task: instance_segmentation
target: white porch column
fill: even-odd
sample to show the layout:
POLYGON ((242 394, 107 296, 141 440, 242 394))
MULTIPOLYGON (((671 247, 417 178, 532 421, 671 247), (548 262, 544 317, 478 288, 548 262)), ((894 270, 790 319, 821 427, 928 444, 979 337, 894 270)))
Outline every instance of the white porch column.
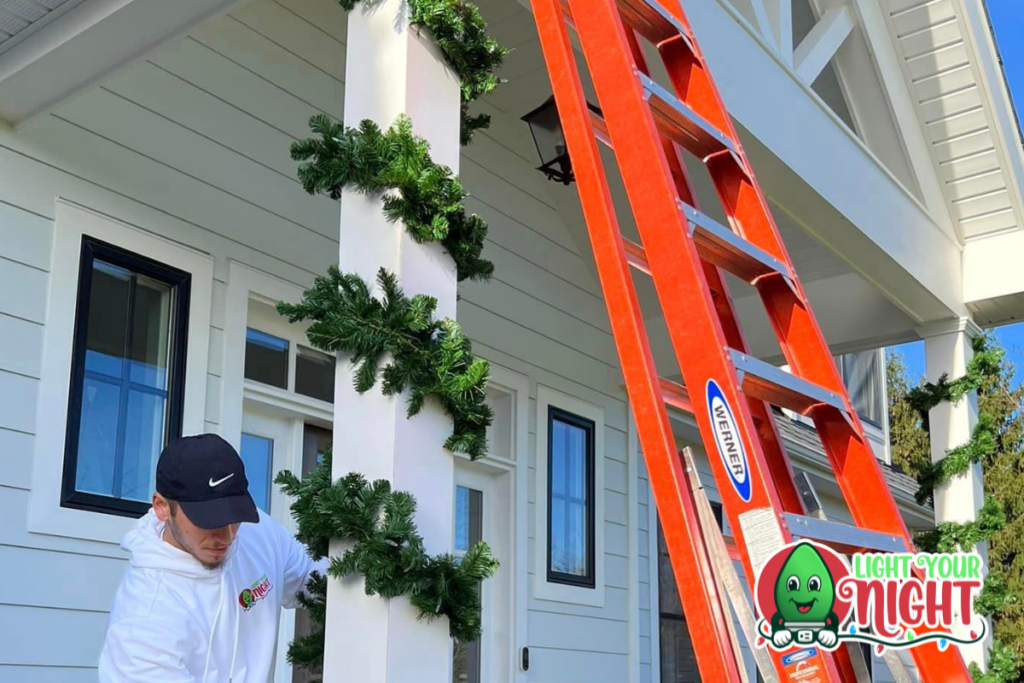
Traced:
MULTIPOLYGON (((460 84, 427 34, 419 35, 407 25, 407 8, 401 0, 362 3, 349 14, 344 123, 355 128, 362 119, 372 119, 385 131, 402 112, 411 116, 416 134, 429 141, 433 160, 458 171, 460 84)), ((419 415, 407 420, 405 397, 383 397, 379 385, 361 396, 353 390, 351 365, 343 360, 338 363, 335 402, 333 477, 339 478, 355 470, 370 479, 389 479, 396 490, 410 491, 418 502, 416 520, 429 554, 451 551, 454 501, 454 462, 442 445, 452 430, 451 420, 431 401, 419 415)), ((447 620, 424 623, 405 597, 388 602, 377 596, 365 596, 362 578, 329 583, 324 675, 325 683, 420 683, 449 683, 451 674, 451 646, 447 620)), ((455 317, 457 277, 452 259, 436 244, 416 244, 401 225, 385 221, 380 200, 346 192, 342 198, 339 265, 342 272, 355 272, 372 284, 381 266, 397 274, 406 295, 427 294, 438 298, 438 317, 455 317)), ((338 554, 344 549, 335 541, 331 553, 338 554)))
MULTIPOLYGON (((928 381, 935 382, 945 373, 952 380, 963 376, 973 355, 972 340, 981 333, 981 329, 967 317, 954 321, 926 326, 918 331, 925 338, 926 374, 928 381)), ((969 441, 978 419, 978 404, 976 392, 972 392, 958 403, 942 402, 929 412, 931 456, 933 464, 945 457, 948 450, 969 441)), ((984 501, 981 464, 973 464, 968 471, 937 488, 934 495, 936 523, 974 521, 984 501)), ((984 668, 991 641, 990 635, 985 641, 959 648, 966 662, 974 661, 984 668)), ((987 544, 978 544, 978 550, 984 561, 983 566, 987 572, 987 544)))

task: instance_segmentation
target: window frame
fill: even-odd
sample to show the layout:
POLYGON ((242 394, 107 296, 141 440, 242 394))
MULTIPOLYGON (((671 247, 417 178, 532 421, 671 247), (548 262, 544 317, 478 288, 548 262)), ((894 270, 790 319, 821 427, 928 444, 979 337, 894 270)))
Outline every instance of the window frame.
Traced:
MULTIPOLYGON (((169 285, 172 291, 171 316, 168 363, 167 415, 164 445, 182 435, 192 275, 187 272, 83 233, 76 294, 75 315, 63 461, 60 505, 67 508, 139 518, 151 507, 149 502, 132 501, 77 490, 77 473, 88 332, 87 328, 95 262, 100 260, 169 285)), ((123 447, 119 434, 119 449, 123 447)), ((126 398, 122 397, 122 410, 126 398)))
POLYGON ((596 585, 596 565, 595 543, 596 539, 595 502, 596 493, 595 480, 596 459, 595 454, 595 441, 596 423, 591 420, 554 405, 549 405, 547 417, 548 432, 547 455, 547 512, 546 573, 548 582, 590 589, 594 589, 596 585), (586 518, 585 522, 586 550, 586 573, 582 576, 555 571, 552 567, 552 544, 553 460, 554 441, 550 437, 556 420, 581 429, 586 433, 585 454, 586 518))

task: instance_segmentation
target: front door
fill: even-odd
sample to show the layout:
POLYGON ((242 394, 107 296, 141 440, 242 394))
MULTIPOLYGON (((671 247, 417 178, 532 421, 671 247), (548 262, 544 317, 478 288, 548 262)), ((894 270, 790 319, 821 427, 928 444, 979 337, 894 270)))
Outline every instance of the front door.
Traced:
POLYGON ((452 683, 508 683, 513 677, 512 659, 513 615, 511 572, 512 525, 511 484, 513 478, 509 472, 490 469, 475 463, 460 461, 456 463, 455 484, 454 536, 453 546, 456 557, 463 556, 476 542, 485 541, 497 559, 504 562, 496 576, 484 582, 481 587, 483 636, 475 643, 453 642, 452 683))

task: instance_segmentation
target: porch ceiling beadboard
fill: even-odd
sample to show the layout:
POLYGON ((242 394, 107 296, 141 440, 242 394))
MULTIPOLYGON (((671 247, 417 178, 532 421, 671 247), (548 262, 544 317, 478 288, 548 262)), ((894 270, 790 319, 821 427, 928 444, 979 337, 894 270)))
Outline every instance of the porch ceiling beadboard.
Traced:
POLYGON ((85 0, 0 0, 0 53, 5 51, 69 10, 85 0))
POLYGON ((1001 130, 997 123, 998 107, 1009 105, 1001 75, 993 83, 979 62, 992 41, 987 24, 980 33, 968 20, 966 9, 971 0, 881 0, 891 37, 901 58, 901 68, 914 102, 920 124, 924 131, 951 215, 965 240, 1021 228, 1020 178, 1015 176, 1013 156, 1020 157, 1019 138, 1011 131, 1001 130))

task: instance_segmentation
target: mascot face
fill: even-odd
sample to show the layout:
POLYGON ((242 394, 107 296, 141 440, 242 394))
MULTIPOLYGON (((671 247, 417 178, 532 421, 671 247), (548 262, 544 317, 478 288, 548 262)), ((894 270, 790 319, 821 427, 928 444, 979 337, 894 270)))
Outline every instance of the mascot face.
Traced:
POLYGON ((816 548, 810 544, 802 543, 795 546, 786 560, 780 572, 775 586, 774 595, 777 609, 787 622, 824 622, 833 607, 835 596, 834 582, 826 563, 816 548))

